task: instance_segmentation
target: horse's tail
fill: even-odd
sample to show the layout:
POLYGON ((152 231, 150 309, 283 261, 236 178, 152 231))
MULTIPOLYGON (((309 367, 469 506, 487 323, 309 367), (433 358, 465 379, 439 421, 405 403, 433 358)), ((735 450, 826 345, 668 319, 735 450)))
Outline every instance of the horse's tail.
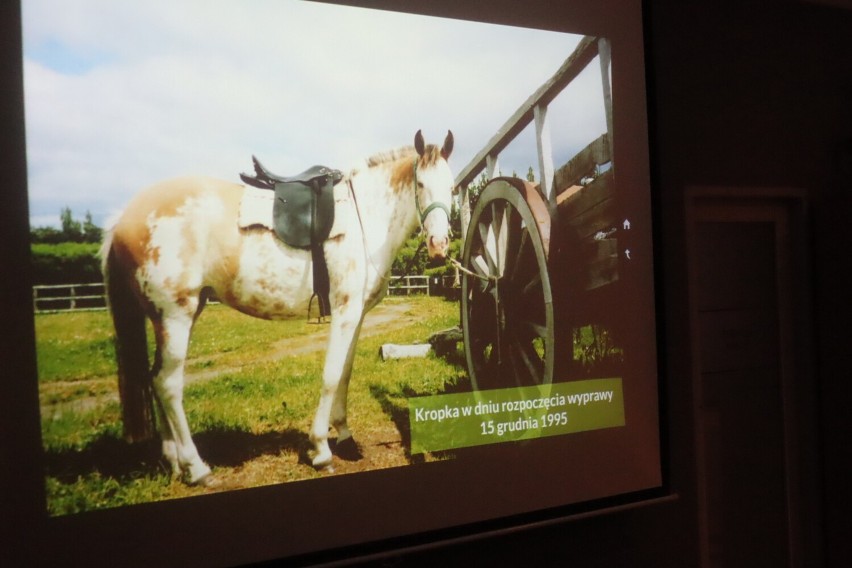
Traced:
POLYGON ((102 268, 107 299, 115 331, 115 344, 119 383, 119 392, 122 410, 125 437, 133 442, 150 439, 154 432, 154 419, 152 381, 148 358, 145 313, 134 291, 131 276, 122 266, 117 254, 113 230, 107 230, 101 250, 102 268))

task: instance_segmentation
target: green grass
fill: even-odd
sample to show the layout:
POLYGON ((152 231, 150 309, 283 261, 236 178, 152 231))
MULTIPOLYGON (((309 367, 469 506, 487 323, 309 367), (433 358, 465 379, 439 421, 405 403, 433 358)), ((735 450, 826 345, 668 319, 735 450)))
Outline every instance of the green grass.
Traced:
MULTIPOLYGON (((42 315, 36 317, 43 442, 47 456, 47 493, 50 513, 56 515, 203 493, 204 489, 190 488, 168 476, 156 456, 156 445, 131 446, 122 441, 110 320, 106 311, 42 315)), ((326 331, 328 326, 309 325, 305 321, 271 322, 251 318, 223 306, 210 306, 197 322, 190 346, 188 371, 222 371, 214 376, 200 378, 185 387, 185 406, 196 443, 204 457, 220 470, 234 471, 253 458, 305 451, 308 431, 319 395, 325 349, 312 351, 300 355, 268 357, 281 349, 282 339, 304 337, 326 331)), ((431 333, 458 324, 458 305, 438 298, 408 297, 386 299, 385 304, 411 304, 410 312, 401 316, 391 331, 359 340, 349 398, 349 420, 358 433, 384 427, 407 416, 407 397, 416 394, 434 394, 465 376, 460 367, 432 355, 425 358, 382 362, 378 354, 381 344, 424 342, 431 333)), ((307 465, 299 475, 276 470, 276 481, 320 475, 307 465)))
POLYGON ((80 381, 108 376, 115 373, 114 348, 110 328, 111 324, 109 314, 105 311, 36 314, 35 322, 38 353, 39 383, 62 381, 80 381))
MULTIPOLYGON (((38 348, 39 383, 82 381, 112 376, 116 371, 111 319, 106 311, 37 314, 35 319, 38 348)), ((208 366, 213 359, 237 364, 264 355, 276 340, 309 335, 318 332, 318 326, 308 324, 302 319, 289 321, 275 322, 253 318, 222 305, 211 305, 205 309, 194 328, 189 352, 190 368, 208 366)), ((148 330, 149 352, 153 354, 153 336, 149 323, 148 330)))

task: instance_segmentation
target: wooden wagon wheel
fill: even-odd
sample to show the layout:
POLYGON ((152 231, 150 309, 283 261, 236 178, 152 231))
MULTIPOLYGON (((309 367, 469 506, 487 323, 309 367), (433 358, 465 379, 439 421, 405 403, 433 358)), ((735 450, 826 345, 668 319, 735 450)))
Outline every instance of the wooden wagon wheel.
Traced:
POLYGON ((554 321, 552 296, 547 266, 547 248, 549 240, 549 219, 544 201, 532 185, 513 178, 498 178, 489 183, 482 192, 471 217, 463 252, 463 266, 473 274, 464 274, 462 281, 461 315, 466 359, 472 385, 475 390, 548 384, 552 381, 554 360, 554 321))

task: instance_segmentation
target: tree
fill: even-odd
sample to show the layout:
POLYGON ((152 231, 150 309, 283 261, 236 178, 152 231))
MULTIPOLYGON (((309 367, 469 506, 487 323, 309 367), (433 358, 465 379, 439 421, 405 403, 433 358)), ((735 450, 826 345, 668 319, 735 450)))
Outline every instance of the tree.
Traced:
POLYGON ((81 223, 73 218, 73 214, 70 208, 66 206, 62 208, 60 212, 61 230, 64 235, 66 241, 73 242, 83 242, 83 232, 81 223))
POLYGON ((64 234, 58 229, 49 226, 33 227, 30 232, 30 237, 31 243, 55 244, 64 241, 64 234))
POLYGON ((94 224, 91 213, 87 209, 82 227, 83 242, 92 243, 98 243, 102 240, 103 230, 94 224))
POLYGON ((60 209, 60 230, 49 226, 33 227, 30 232, 30 239, 32 243, 47 243, 54 244, 66 242, 87 243, 100 243, 103 236, 103 230, 94 223, 91 212, 87 210, 83 221, 81 222, 74 218, 72 210, 67 206, 60 209))

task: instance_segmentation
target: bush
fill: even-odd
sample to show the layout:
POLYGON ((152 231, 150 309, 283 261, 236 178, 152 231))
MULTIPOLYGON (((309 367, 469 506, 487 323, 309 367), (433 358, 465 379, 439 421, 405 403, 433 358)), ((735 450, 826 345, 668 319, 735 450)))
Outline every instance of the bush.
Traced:
MULTIPOLYGON (((424 238, 418 235, 408 239, 393 262, 392 269, 392 274, 397 276, 406 275, 424 275, 435 276, 454 275, 453 265, 448 261, 435 266, 430 265, 427 251, 425 246, 419 247, 424 238), (412 261, 414 253, 418 253, 416 259, 412 261)), ((455 239, 450 242, 449 257, 459 260, 461 243, 460 239, 455 239)))
POLYGON ((102 277, 98 252, 100 245, 96 243, 63 242, 54 244, 44 243, 36 243, 31 245, 34 284, 62 284, 100 282, 102 277))

